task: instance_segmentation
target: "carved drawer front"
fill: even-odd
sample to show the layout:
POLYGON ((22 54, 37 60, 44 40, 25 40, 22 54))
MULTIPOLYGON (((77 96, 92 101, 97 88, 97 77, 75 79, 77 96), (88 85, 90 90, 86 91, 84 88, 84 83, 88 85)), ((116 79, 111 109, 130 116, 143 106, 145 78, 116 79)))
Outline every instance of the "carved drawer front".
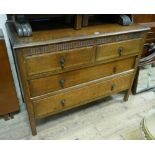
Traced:
POLYGON ((142 39, 132 39, 134 40, 123 41, 111 43, 99 45, 97 46, 96 61, 108 60, 109 59, 117 58, 127 55, 131 54, 138 53, 140 52, 141 42, 142 44, 142 39))
POLYGON ((88 64, 92 62, 94 58, 94 47, 92 46, 88 47, 80 48, 69 50, 61 51, 42 54, 31 56, 26 57, 26 63, 27 71, 29 76, 32 75, 39 74, 43 73, 50 72, 54 73, 63 71, 66 69, 78 66, 80 66, 88 64))
POLYGON ((60 111, 74 107, 84 103, 92 101, 98 98, 104 97, 104 96, 124 90, 126 90, 129 86, 133 75, 131 71, 130 73, 123 75, 116 76, 113 78, 107 80, 103 79, 98 80, 86 86, 82 87, 67 91, 67 92, 60 93, 56 95, 43 99, 36 101, 33 102, 35 113, 36 117, 39 118, 47 115, 51 113, 56 113, 60 111))
POLYGON ((30 92, 32 97, 44 94, 52 91, 61 90, 65 88, 69 87, 86 82, 100 78, 114 74, 129 70, 134 68, 135 58, 136 57, 132 57, 126 59, 99 65, 82 69, 78 70, 71 71, 43 78, 35 79, 29 81, 30 92))

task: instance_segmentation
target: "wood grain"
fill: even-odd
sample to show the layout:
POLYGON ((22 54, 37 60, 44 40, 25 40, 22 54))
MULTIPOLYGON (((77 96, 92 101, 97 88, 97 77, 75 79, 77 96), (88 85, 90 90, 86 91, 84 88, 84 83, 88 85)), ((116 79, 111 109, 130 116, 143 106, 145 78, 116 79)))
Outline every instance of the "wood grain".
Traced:
POLYGON ((57 29, 52 30, 36 31, 33 32, 33 36, 31 37, 24 37, 22 38, 18 37, 15 30, 12 22, 7 22, 6 25, 9 37, 12 44, 15 45, 12 47, 16 49, 18 48, 31 47, 43 45, 47 45, 66 42, 77 40, 91 39, 101 37, 115 36, 125 34, 132 34, 132 35, 139 32, 148 31, 149 29, 148 27, 136 24, 134 24, 130 26, 124 26, 124 27, 118 24, 103 24, 87 27, 82 28, 80 31, 74 30, 73 28, 57 29), (100 33, 96 35, 96 32, 98 32, 100 33))
POLYGON ((0 31, 0 67, 1 65, 0 74, 0 115, 6 115, 10 113, 13 113, 19 111, 19 105, 18 101, 15 87, 12 74, 8 57, 5 43, 2 32, 1 28, 0 31))
POLYGON ((107 24, 85 27, 80 30, 76 30, 69 28, 41 31, 35 31, 32 37, 27 37, 19 38, 16 33, 12 25, 12 23, 8 22, 7 27, 8 34, 12 45, 13 51, 17 66, 23 92, 29 115, 30 123, 33 135, 37 135, 36 126, 36 120, 65 110, 73 108, 112 94, 125 90, 125 100, 128 99, 134 76, 140 56, 140 54, 146 34, 149 28, 134 24, 130 26, 122 26, 115 24, 107 24), (60 87, 60 80, 64 79, 64 85, 60 87), (124 53, 117 52, 122 48, 124 53), (64 62, 60 64, 60 59, 63 58, 64 62))
POLYGON ((67 72, 64 72, 64 73, 46 77, 34 79, 29 81, 30 93, 32 97, 48 93, 49 92, 55 91, 59 90, 86 82, 100 78, 114 74, 115 74, 129 70, 134 69, 135 59, 135 57, 130 57, 132 58, 129 58, 112 62, 104 64, 96 65, 95 66, 81 69, 67 72), (64 80, 64 85, 62 89, 62 87, 60 83, 60 80, 64 80))
POLYGON ((63 110, 64 109, 69 107, 71 108, 80 104, 82 104, 93 101, 94 100, 97 98, 101 98, 110 94, 116 93, 116 92, 124 90, 128 88, 129 87, 132 76, 131 72, 130 74, 119 76, 117 76, 114 78, 107 80, 103 79, 102 81, 101 79, 85 87, 83 87, 69 91, 65 93, 60 93, 51 97, 36 101, 37 102, 33 102, 35 111, 35 114, 38 118, 42 116, 47 115, 50 113, 58 111, 58 112, 63 110), (61 101, 64 101, 63 105, 62 105, 61 101))
POLYGON ((89 46, 91 47, 87 47, 70 50, 63 51, 51 53, 46 54, 42 54, 33 56, 26 57, 26 61, 27 73, 29 75, 33 75, 42 73, 46 72, 50 72, 55 73, 58 69, 58 71, 62 71, 68 68, 72 68, 76 66, 80 66, 92 63, 94 59, 94 50, 95 50, 93 46, 89 46), (64 61, 64 67, 62 68, 60 62, 62 58, 64 61))
POLYGON ((134 40, 129 40, 125 41, 117 42, 106 44, 98 45, 97 48, 96 61, 103 61, 109 59, 115 58, 116 57, 120 57, 126 55, 128 55, 134 53, 139 53, 140 49, 140 45, 142 41, 142 39, 132 39, 134 40))

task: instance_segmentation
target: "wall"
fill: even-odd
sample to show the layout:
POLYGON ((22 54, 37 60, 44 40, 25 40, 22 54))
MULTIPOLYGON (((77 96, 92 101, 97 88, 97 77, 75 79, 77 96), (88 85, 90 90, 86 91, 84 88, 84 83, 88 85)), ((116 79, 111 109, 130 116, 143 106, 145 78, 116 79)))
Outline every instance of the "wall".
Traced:
POLYGON ((22 112, 25 108, 25 104, 23 102, 21 93, 19 85, 19 81, 18 80, 16 71, 13 57, 10 45, 6 31, 5 24, 7 17, 5 14, 0 14, 0 27, 3 31, 6 44, 8 55, 11 66, 11 68, 15 84, 17 95, 20 105, 20 109, 22 112))

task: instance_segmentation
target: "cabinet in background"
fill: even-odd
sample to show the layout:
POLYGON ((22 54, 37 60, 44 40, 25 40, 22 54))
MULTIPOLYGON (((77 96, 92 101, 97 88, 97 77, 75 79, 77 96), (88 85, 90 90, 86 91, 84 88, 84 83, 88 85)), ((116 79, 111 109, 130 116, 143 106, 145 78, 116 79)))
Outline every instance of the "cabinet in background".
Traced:
POLYGON ((9 119, 9 116, 13 117, 12 113, 19 111, 19 105, 17 97, 15 88, 13 79, 11 70, 7 53, 6 48, 5 42, 2 31, 0 28, 0 116, 4 116, 5 119, 9 119))

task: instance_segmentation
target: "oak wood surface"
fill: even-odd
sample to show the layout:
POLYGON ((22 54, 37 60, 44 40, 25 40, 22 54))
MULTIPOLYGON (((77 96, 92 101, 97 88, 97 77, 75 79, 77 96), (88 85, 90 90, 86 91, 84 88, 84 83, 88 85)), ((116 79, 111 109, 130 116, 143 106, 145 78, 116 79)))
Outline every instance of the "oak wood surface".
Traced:
POLYGON ((6 47, 5 43, 1 29, 0 30, 0 67, 1 65, 0 72, 0 115, 7 115, 7 114, 19 111, 19 105, 15 88, 13 79, 12 74, 8 57, 6 49, 6 47))
POLYGON ((85 87, 84 87, 77 89, 72 90, 65 93, 61 93, 57 95, 51 96, 51 97, 40 100, 37 101, 33 103, 34 105, 35 113, 36 117, 40 117, 49 113, 62 110, 69 107, 72 107, 81 103, 88 102, 89 102, 96 98, 101 97, 121 91, 126 89, 129 87, 132 75, 131 73, 129 74, 123 75, 121 76, 117 76, 114 78, 107 80, 101 80, 100 78, 99 82, 96 82, 85 87), (64 101, 64 103, 62 103, 60 102, 64 101))
POLYGON ((140 48, 140 44, 142 41, 142 39, 132 39, 134 40, 130 40, 117 42, 107 44, 99 45, 98 44, 97 49, 96 60, 98 61, 102 61, 107 59, 111 59, 117 57, 119 57, 133 53, 139 53, 140 48))
MULTIPOLYGON (((133 14, 134 23, 137 23, 141 25, 148 26, 150 29, 147 34, 147 36, 145 44, 148 44, 155 43, 155 14, 133 14)), ((148 54, 148 50, 145 48, 144 48, 142 53, 142 57, 144 57, 148 54)))
POLYGON ((53 44, 61 42, 66 42, 75 40, 79 40, 95 38, 102 37, 119 35, 120 34, 124 34, 140 32, 147 31, 150 29, 147 27, 142 25, 134 24, 130 26, 124 26, 124 27, 118 24, 103 24, 94 26, 86 27, 85 27, 78 31, 73 29, 73 28, 60 29, 54 30, 34 31, 32 37, 21 37, 23 38, 18 37, 12 22, 7 22, 6 25, 10 39, 11 42, 13 46, 13 48, 19 48, 36 46, 43 45, 53 44))
POLYGON ((76 31, 76 30, 70 28, 53 30, 37 31, 34 32, 32 37, 28 37, 18 38, 12 25, 9 21, 6 25, 12 46, 14 50, 13 52, 15 56, 24 96, 29 115, 30 123, 33 135, 37 135, 36 126, 36 120, 71 108, 76 107, 105 96, 124 90, 126 91, 124 100, 128 99, 130 92, 135 72, 137 68, 141 50, 143 45, 148 28, 141 25, 121 26, 117 24, 108 24, 86 27, 76 31), (118 49, 123 41, 123 47, 127 50, 126 54, 118 54, 118 49), (106 53, 104 49, 100 48, 100 57, 103 61, 98 61, 98 48, 96 48, 102 46, 108 46, 106 53), (60 65, 60 60, 61 56, 65 56, 64 66, 60 65), (64 88, 62 89, 58 83, 64 77, 64 88), (108 54, 111 56, 111 51, 118 55, 109 59, 108 54))
POLYGON ((73 68, 72 67, 84 65, 92 63, 94 59, 94 47, 90 46, 91 47, 87 47, 75 49, 63 51, 53 53, 43 54, 32 56, 26 57, 26 64, 28 75, 32 75, 47 72, 53 72, 53 73, 58 70, 59 71, 69 68, 73 68), (64 61, 64 66, 62 69, 60 60, 64 61))
POLYGON ((18 73, 17 71, 21 83, 21 87, 23 91, 23 97, 26 104, 27 109, 30 123, 31 131, 32 131, 32 135, 36 135, 37 134, 35 117, 34 112, 34 111, 31 99, 30 98, 30 94, 28 84, 26 78, 26 72, 24 64, 24 60, 23 53, 21 52, 19 52, 17 56, 14 52, 15 63, 16 62, 17 69, 18 73))
POLYGON ((41 78, 34 79, 29 81, 30 93, 32 97, 48 93, 53 91, 65 89, 65 88, 69 87, 93 80, 114 74, 115 74, 126 71, 132 69, 134 69, 135 59, 135 57, 130 57, 132 58, 127 58, 125 59, 112 62, 104 64, 102 64, 91 67, 81 69, 67 72, 60 74, 55 75, 41 78), (64 83, 62 86, 61 82, 63 79, 64 83))
POLYGON ((155 14, 133 14, 134 23, 148 23, 155 22, 155 14))
POLYGON ((81 29, 82 17, 82 15, 76 15, 75 20, 75 24, 74 28, 77 30, 81 29))

